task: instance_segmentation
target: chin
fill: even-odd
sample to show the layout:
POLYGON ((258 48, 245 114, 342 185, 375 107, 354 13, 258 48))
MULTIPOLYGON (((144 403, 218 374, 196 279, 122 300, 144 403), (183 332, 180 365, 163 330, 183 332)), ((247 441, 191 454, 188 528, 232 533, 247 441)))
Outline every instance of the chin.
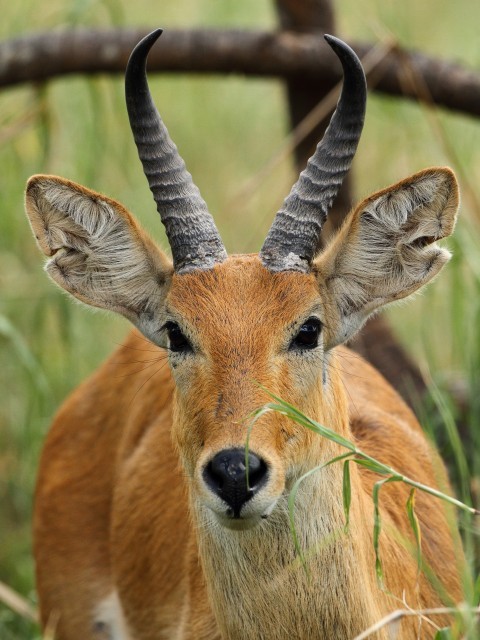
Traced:
POLYGON ((230 530, 235 531, 244 531, 249 530, 254 528, 261 522, 262 518, 257 516, 258 517, 250 517, 230 518, 226 516, 215 514, 216 519, 219 524, 223 527, 230 530))

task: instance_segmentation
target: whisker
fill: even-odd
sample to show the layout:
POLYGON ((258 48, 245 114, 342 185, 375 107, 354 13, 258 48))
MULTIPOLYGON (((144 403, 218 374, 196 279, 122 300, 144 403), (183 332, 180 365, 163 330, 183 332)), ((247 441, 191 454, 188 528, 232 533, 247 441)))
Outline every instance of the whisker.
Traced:
MULTIPOLYGON (((115 379, 121 379, 130 377, 142 373, 156 364, 156 362, 152 362, 144 367, 128 373, 124 374, 117 375, 116 374, 115 379)), ((163 366, 166 363, 163 363, 161 368, 158 369, 159 372, 163 366)))
POLYGON ((148 363, 157 362, 159 361, 168 359, 168 355, 166 354, 162 354, 154 358, 143 360, 120 361, 116 361, 112 362, 112 365, 121 366, 127 366, 133 364, 148 363))
POLYGON ((138 351, 145 352, 154 353, 158 350, 164 350, 164 347, 161 347, 157 346, 150 342, 150 346, 154 347, 151 349, 144 349, 136 347, 134 347, 131 345, 124 343, 115 343, 122 348, 138 351))
MULTIPOLYGON (((148 382, 164 368, 165 363, 158 369, 142 383, 133 396, 130 402, 130 406, 134 401, 139 393, 148 382)), ((154 365, 150 365, 148 366, 152 366, 154 365)))

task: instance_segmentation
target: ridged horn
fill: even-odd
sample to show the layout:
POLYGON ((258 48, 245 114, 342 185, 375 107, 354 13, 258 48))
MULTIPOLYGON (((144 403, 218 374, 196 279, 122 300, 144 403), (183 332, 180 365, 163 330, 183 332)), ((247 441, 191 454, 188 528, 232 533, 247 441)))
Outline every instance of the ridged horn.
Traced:
POLYGON ((343 180, 351 165, 361 134, 364 122, 367 93, 365 75, 359 59, 352 49, 342 41, 332 36, 325 35, 325 39, 341 61, 344 75, 342 91, 337 106, 322 140, 279 211, 276 216, 261 250, 260 257, 265 267, 271 271, 291 271, 309 272, 312 262, 319 249, 321 230, 333 201, 339 190, 343 180))
POLYGON ((180 274, 199 269, 204 270, 212 268, 215 264, 223 262, 227 256, 223 243, 205 203, 193 181, 154 104, 149 90, 146 72, 146 63, 149 51, 163 31, 158 28, 141 40, 134 49, 128 61, 125 79, 126 101, 130 124, 141 161, 171 248, 175 271, 180 274))

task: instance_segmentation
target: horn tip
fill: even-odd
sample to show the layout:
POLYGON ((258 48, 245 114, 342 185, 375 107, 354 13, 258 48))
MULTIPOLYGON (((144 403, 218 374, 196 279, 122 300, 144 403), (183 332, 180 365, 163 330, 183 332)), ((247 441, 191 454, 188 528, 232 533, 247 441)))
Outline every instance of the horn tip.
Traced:
POLYGON ((328 43, 331 48, 335 48, 335 46, 338 46, 344 44, 340 39, 330 34, 324 34, 324 40, 328 43))
POLYGON ((334 36, 325 33, 324 38, 341 62, 344 72, 346 82, 347 80, 347 75, 353 78, 358 91, 362 94, 366 92, 366 85, 365 74, 360 60, 355 52, 350 46, 340 39, 334 36))
POLYGON ((162 34, 164 30, 164 29, 159 27, 151 32, 149 35, 149 37, 151 37, 155 39, 155 40, 159 38, 162 34))
POLYGON ((164 31, 159 27, 141 39, 134 48, 127 63, 126 72, 126 91, 128 97, 133 90, 131 86, 142 72, 145 72, 147 57, 153 45, 164 31))
POLYGON ((349 54, 355 58, 357 57, 355 53, 350 46, 340 39, 332 35, 324 34, 324 39, 337 55, 345 54, 345 53, 349 54))
POLYGON ((143 45, 150 49, 153 45, 163 33, 163 29, 161 28, 157 28, 145 36, 140 42, 138 46, 143 45))
POLYGON ((132 57, 137 57, 135 56, 140 55, 145 58, 155 42, 156 42, 163 32, 163 28, 158 28, 148 34, 139 41, 135 47, 132 53, 132 57))

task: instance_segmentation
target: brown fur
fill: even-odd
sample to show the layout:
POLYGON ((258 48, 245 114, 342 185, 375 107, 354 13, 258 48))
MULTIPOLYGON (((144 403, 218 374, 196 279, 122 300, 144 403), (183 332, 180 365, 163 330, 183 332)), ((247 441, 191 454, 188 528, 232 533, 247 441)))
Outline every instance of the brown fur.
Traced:
MULTIPOLYGON (((345 451, 276 413, 266 413, 252 428, 250 448, 270 464, 270 478, 235 531, 214 515, 217 505, 202 479, 202 466, 220 449, 244 446, 249 414, 268 400, 262 386, 345 437, 356 440, 364 451, 422 483, 449 488, 441 462, 428 444, 415 417, 385 380, 365 361, 338 344, 359 328, 372 309, 412 292, 436 274, 449 255, 432 243, 450 232, 459 198, 451 172, 440 169, 423 172, 363 202, 350 216, 338 237, 316 263, 312 273, 270 273, 256 256, 233 256, 212 270, 174 276, 161 253, 132 225, 134 242, 127 233, 121 242, 133 254, 137 251, 156 274, 157 300, 141 298, 155 289, 148 275, 135 275, 142 288, 134 307, 126 294, 108 303, 94 258, 76 257, 89 251, 69 240, 68 260, 87 265, 80 279, 78 269, 69 275, 70 291, 82 300, 124 313, 158 346, 146 341, 135 330, 109 360, 67 400, 55 419, 42 456, 36 498, 34 527, 38 585, 43 623, 59 614, 58 637, 63 640, 113 638, 99 623, 98 605, 113 592, 118 593, 132 639, 177 638, 181 640, 323 638, 352 638, 405 601, 413 609, 460 602, 462 555, 451 514, 434 498, 417 493, 416 512, 422 527, 422 547, 427 571, 417 575, 414 542, 405 507, 410 489, 399 482, 381 489, 382 522, 381 555, 387 590, 378 588, 374 570, 372 487, 378 476, 351 463, 352 498, 350 532, 344 533, 341 465, 335 464, 308 478, 298 492, 295 514, 300 540, 307 559, 308 575, 296 557, 289 528, 286 503, 289 489, 301 473, 345 451), (324 327, 323 347, 301 355, 287 348, 300 326, 313 313, 321 317, 324 327), (158 328, 168 318, 177 321, 194 348, 195 356, 170 355, 170 368, 166 365, 165 340, 158 328), (381 271, 370 264, 363 233, 379 234, 385 218, 390 226, 380 251, 386 262, 381 271), (158 359, 154 376, 150 367, 139 371, 137 362, 144 355, 146 360, 158 359), (259 513, 271 504, 270 517, 259 520, 259 513), (85 279, 89 289, 77 291, 85 279)), ((45 233, 43 220, 57 214, 60 188, 63 203, 69 202, 65 184, 79 194, 82 188, 57 178, 34 178, 34 192, 42 184, 42 207, 31 188, 26 205, 38 238, 45 233)), ((398 638, 433 638, 435 627, 411 617, 402 622, 398 638)), ((67 239, 70 219, 82 220, 74 205, 62 205, 67 239)), ((107 204, 120 216, 128 215, 110 199, 107 204)), ((53 260, 63 261, 63 249, 55 249, 53 260)), ((57 282, 58 270, 46 267, 57 282)), ((125 278, 124 291, 134 286, 125 278)), ((386 630, 374 637, 388 638, 386 630)))

